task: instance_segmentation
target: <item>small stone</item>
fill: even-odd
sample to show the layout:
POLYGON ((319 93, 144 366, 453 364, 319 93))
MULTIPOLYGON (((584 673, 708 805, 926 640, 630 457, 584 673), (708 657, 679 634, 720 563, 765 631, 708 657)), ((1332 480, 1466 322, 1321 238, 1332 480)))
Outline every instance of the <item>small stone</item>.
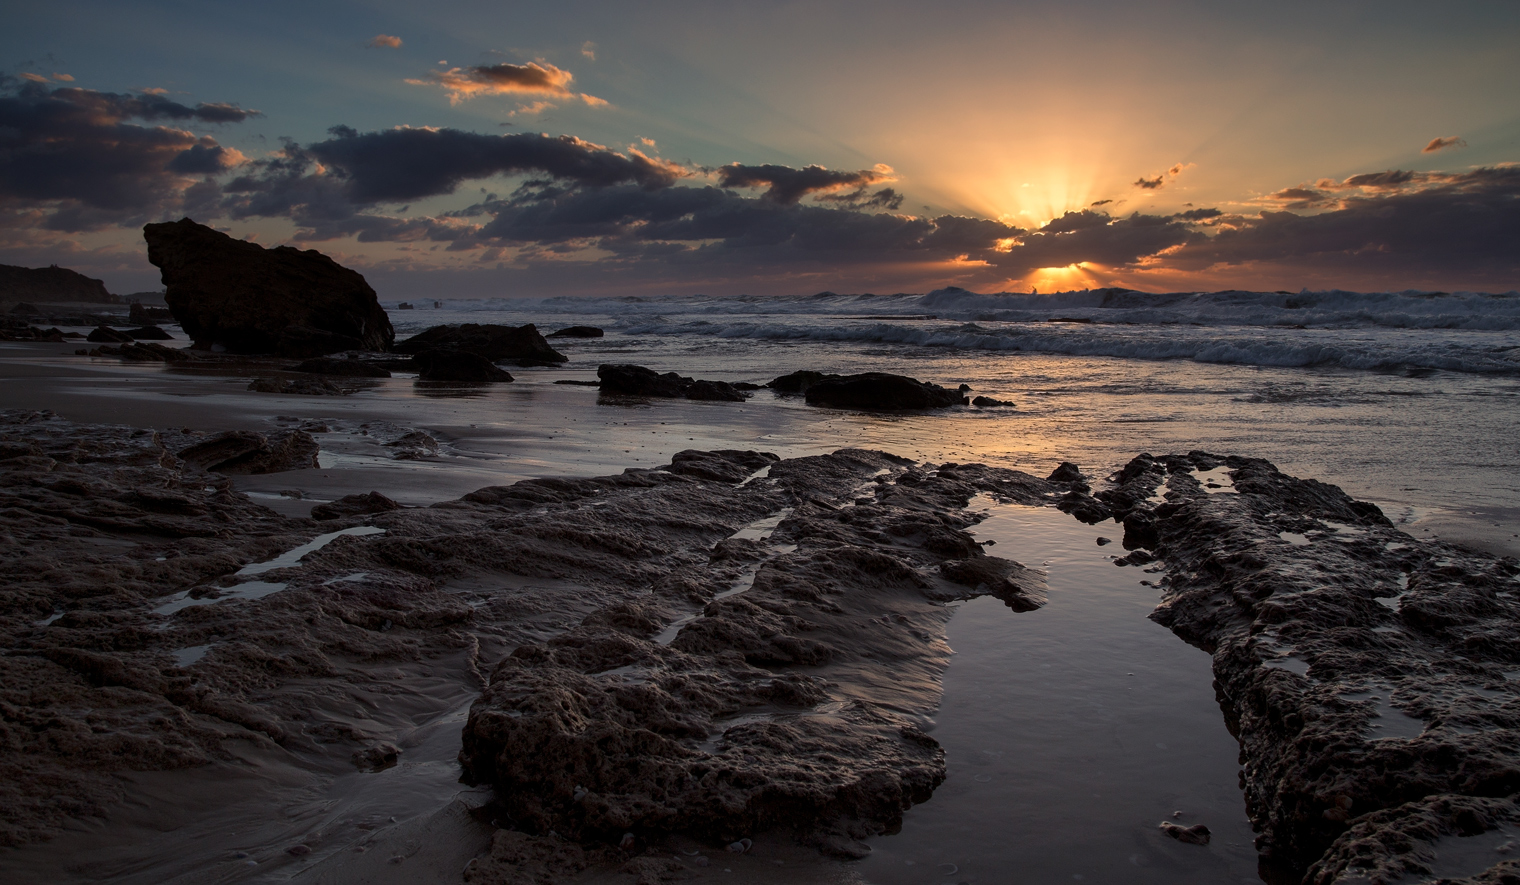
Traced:
POLYGON ((1204 825, 1200 824, 1189 827, 1184 827, 1169 821, 1164 821, 1159 825, 1162 832, 1173 839, 1190 844, 1205 845, 1209 843, 1211 836, 1210 830, 1204 825))
POLYGON ((295 844, 286 849, 287 854, 297 857, 303 857, 308 855, 313 851, 310 847, 304 844, 295 844))

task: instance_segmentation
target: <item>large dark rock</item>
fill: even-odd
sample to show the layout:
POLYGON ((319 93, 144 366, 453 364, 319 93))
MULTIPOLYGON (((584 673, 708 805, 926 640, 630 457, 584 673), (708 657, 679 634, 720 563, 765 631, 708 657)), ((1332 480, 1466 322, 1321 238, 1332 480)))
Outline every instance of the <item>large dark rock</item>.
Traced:
POLYGON ((435 326, 396 344, 394 350, 399 353, 416 354, 429 350, 451 350, 475 354, 493 363, 505 360, 529 360, 557 363, 564 363, 569 359, 552 348, 532 323, 517 327, 488 324, 461 324, 435 326))
POLYGON ((368 361, 355 359, 314 358, 303 362, 293 368, 293 371, 316 374, 331 375, 346 377, 388 378, 392 375, 386 368, 368 361))
POLYGON ((418 381, 474 382, 509 382, 514 380, 510 374, 494 365, 486 358, 471 352, 447 350, 426 350, 413 357, 414 368, 419 372, 418 381))
POLYGON ((90 278, 75 271, 55 266, 44 268, 29 268, 0 264, 0 297, 33 301, 46 301, 116 303, 118 299, 108 292, 101 280, 90 278))
POLYGON ((961 404, 964 399, 959 392, 904 376, 873 372, 826 379, 808 386, 805 391, 806 401, 811 405, 886 411, 913 410, 940 408, 961 404))
POLYGON ((112 329, 102 324, 88 334, 87 340, 96 343, 124 343, 133 341, 134 337, 130 334, 112 329))
POLYGON ((742 402, 746 398, 743 393, 727 382, 694 379, 671 372, 661 374, 645 367, 628 364, 604 364, 597 368, 603 394, 668 398, 684 398, 696 400, 742 402))
POLYGON ((801 370, 777 378, 765 385, 781 393, 803 393, 810 387, 825 380, 837 379, 842 376, 806 370, 801 370))
POLYGON ((364 277, 316 251, 283 246, 269 249, 233 238, 188 219, 144 226, 149 261, 161 269, 168 307, 198 349, 219 345, 234 353, 277 353, 293 357, 308 357, 349 349, 388 350, 395 337, 390 321, 364 277))
POLYGON ((604 331, 598 327, 580 325, 567 327, 551 333, 548 337, 555 338, 599 338, 604 337, 604 331))
POLYGON ((173 314, 165 307, 148 306, 140 303, 131 303, 129 310, 129 318, 130 322, 146 326, 165 321, 173 321, 173 314))
POLYGON ((318 466, 319 446, 311 435, 303 431, 288 431, 266 434, 250 431, 228 431, 177 451, 178 457, 187 463, 205 470, 228 474, 263 474, 318 466))
POLYGON ((392 499, 376 491, 365 494, 353 494, 342 497, 334 501, 316 505, 311 512, 311 517, 316 520, 323 521, 361 515, 367 515, 400 509, 401 505, 392 499))

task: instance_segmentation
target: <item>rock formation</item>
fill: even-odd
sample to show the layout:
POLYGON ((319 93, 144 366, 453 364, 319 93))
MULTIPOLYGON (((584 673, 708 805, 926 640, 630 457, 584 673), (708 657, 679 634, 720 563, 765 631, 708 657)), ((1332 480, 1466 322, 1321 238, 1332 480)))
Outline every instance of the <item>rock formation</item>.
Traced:
POLYGON ((418 354, 426 350, 459 351, 477 355, 493 363, 510 360, 553 364, 565 362, 569 359, 551 347, 532 323, 517 327, 488 324, 460 324, 435 326, 396 344, 394 350, 399 353, 418 354))
POLYGON ((904 376, 885 373, 872 372, 852 375, 828 377, 806 385, 803 390, 808 404, 828 407, 892 411, 940 408, 962 404, 965 399, 960 392, 904 376))
POLYGON ((350 349, 387 350, 395 338, 390 322, 365 278, 319 252, 284 246, 269 249, 233 238, 188 219, 144 226, 149 261, 161 269, 167 306, 198 349, 220 346, 233 353, 272 353, 303 358, 350 349))
POLYGON ((598 327, 578 325, 560 329, 550 334, 549 338, 599 338, 604 337, 604 331, 598 327))
POLYGON ((0 264, 0 299, 36 302, 83 302, 109 304, 117 303, 118 299, 106 290, 103 281, 87 277, 75 271, 55 266, 44 268, 30 268, 0 264))
POLYGON ((423 351, 414 356, 412 361, 414 368, 418 373, 418 380, 426 382, 510 382, 514 380, 512 375, 494 365, 489 359, 472 352, 440 349, 423 351))
POLYGON ((661 374, 642 366, 627 364, 602 364, 598 369, 601 393, 606 394, 641 397, 682 398, 697 400, 743 402, 746 396, 732 384, 719 381, 697 380, 670 372, 661 374))

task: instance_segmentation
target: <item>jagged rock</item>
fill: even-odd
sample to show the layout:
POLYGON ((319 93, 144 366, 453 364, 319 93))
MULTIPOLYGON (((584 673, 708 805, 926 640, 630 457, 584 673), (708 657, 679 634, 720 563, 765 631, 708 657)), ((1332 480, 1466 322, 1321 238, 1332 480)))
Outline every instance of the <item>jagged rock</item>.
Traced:
POLYGON ((1062 461, 1048 478, 1049 481, 1066 483, 1075 482, 1086 482, 1087 478, 1078 465, 1072 462, 1062 461))
POLYGON ((262 474, 318 467, 319 446, 311 435, 303 431, 282 431, 266 434, 250 431, 228 431, 179 450, 176 455, 188 463, 204 470, 227 474, 262 474))
POLYGON ((487 358, 468 351, 442 350, 426 350, 414 355, 412 362, 418 374, 418 380, 428 382, 510 382, 514 380, 512 375, 494 365, 487 358))
POLYGON ((642 366, 627 364, 602 364, 598 370, 602 394, 645 397, 682 398, 696 400, 742 402, 746 396, 731 384, 719 381, 697 380, 670 372, 661 374, 642 366))
POLYGON ((146 325, 139 328, 130 329, 124 332, 134 340, 145 341, 173 340, 173 336, 159 327, 152 325, 146 325))
POLYGON ((388 378, 392 375, 387 369, 368 361, 356 359, 315 358, 302 362, 291 370, 299 372, 347 377, 388 378))
POLYGON ((54 265, 46 268, 30 268, 0 264, 0 297, 7 299, 25 299, 33 301, 116 303, 118 299, 106 290, 103 281, 87 277, 77 272, 54 265))
POLYGON ((172 312, 166 307, 149 306, 134 302, 129 307, 129 322, 145 326, 167 321, 173 322, 174 318, 172 312))
POLYGON ((984 408, 993 407, 1015 407, 1014 403, 995 399, 990 397, 982 396, 976 396, 969 401, 971 405, 984 408))
POLYGON ((824 379, 806 387, 804 393, 808 404, 827 407, 890 411, 941 408, 961 404, 963 399, 959 392, 904 376, 873 372, 824 379))
POLYGON ((133 336, 128 333, 115 330, 103 325, 97 327, 88 334, 87 340, 96 343, 128 343, 134 340, 133 336))
POLYGON ((604 331, 598 327, 580 325, 563 328, 550 334, 548 338, 599 338, 604 337, 604 331))
POLYGON ((517 327, 488 324, 438 325, 396 344, 394 350, 399 353, 418 354, 430 350, 460 351, 477 355, 492 363, 508 360, 538 360, 548 363, 563 363, 569 359, 550 346, 532 323, 517 327))
POLYGON ((672 456, 672 463, 665 468, 672 473, 722 482, 741 482, 757 471, 778 461, 780 457, 774 454, 751 451, 727 450, 706 451, 696 450, 684 450, 672 456))
POLYGON ((996 597, 1014 611, 1025 612, 1040 608, 1048 602, 1043 575, 1016 562, 991 556, 979 555, 968 559, 950 560, 941 565, 940 571, 948 579, 996 597))
POLYGON ((231 237, 188 219, 144 226, 149 261, 161 268, 167 306, 198 349, 220 345, 233 353, 277 353, 292 357, 309 357, 347 349, 388 350, 394 339, 392 327, 374 292, 361 275, 317 251, 283 246, 269 249, 231 237))
POLYGON ((400 504, 377 491, 367 493, 348 495, 331 502, 316 505, 311 512, 311 518, 322 521, 354 516, 386 512, 401 509, 400 504))

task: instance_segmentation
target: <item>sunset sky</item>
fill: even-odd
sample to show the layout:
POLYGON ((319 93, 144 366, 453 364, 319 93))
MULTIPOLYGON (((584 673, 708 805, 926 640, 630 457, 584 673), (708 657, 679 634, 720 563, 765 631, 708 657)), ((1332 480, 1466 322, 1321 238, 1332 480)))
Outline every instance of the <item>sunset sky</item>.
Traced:
POLYGON ((95 2, 7 3, 0 51, 0 263, 76 267, 121 293, 158 287, 140 236, 142 223, 188 216, 258 242, 317 248, 364 272, 383 297, 577 294, 895 292, 955 285, 985 291, 1126 286, 1145 289, 1517 289, 1520 272, 1520 4, 1367 2, 1240 4, 1098 0, 909 3, 95 2))

